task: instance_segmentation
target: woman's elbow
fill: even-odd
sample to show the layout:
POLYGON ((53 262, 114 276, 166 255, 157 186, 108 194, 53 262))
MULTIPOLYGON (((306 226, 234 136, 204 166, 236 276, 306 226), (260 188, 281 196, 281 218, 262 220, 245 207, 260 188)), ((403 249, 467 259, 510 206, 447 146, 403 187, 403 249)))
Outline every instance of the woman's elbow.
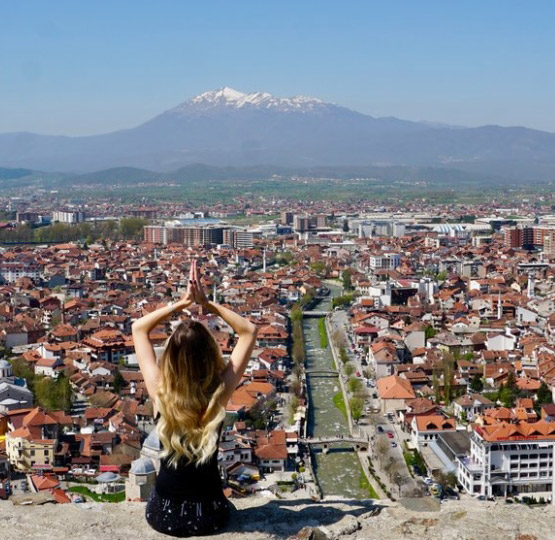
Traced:
POLYGON ((144 332, 144 327, 139 320, 134 321, 131 326, 131 331, 132 335, 136 335, 140 333, 144 332))

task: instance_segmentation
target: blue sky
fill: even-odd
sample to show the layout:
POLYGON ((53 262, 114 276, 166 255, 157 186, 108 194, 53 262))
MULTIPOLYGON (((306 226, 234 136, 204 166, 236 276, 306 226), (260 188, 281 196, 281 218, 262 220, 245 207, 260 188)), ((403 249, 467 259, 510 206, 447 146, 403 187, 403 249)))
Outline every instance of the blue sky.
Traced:
POLYGON ((350 1, 244 1, 99 0, 91 2, 27 0, 4 2, 0 10, 0 132, 17 131, 74 135, 106 132, 138 124, 203 91, 228 86, 247 92, 263 90, 282 97, 303 94, 317 97, 375 116, 391 116, 472 126, 485 124, 522 125, 555 132, 555 31, 555 1, 470 0, 350 1))

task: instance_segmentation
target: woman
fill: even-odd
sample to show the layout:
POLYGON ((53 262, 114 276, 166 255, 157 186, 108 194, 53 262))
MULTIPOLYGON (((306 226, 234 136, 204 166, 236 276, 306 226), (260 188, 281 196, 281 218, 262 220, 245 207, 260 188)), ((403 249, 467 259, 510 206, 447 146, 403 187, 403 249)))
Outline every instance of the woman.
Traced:
POLYGON ((208 301, 199 281, 197 263, 193 260, 186 294, 177 302, 156 310, 136 321, 132 327, 135 350, 149 395, 153 400, 158 433, 163 449, 160 469, 155 486, 146 508, 146 520, 157 531, 179 537, 206 534, 217 531, 225 526, 229 518, 229 507, 223 492, 217 466, 218 439, 225 415, 225 406, 239 382, 248 362, 255 343, 257 329, 253 323, 224 307, 208 301), (189 320, 181 322, 169 339, 158 364, 149 335, 150 331, 173 313, 189 307, 196 302, 206 311, 219 316, 232 327, 239 338, 229 361, 225 365, 216 341, 208 329, 200 322, 189 320))

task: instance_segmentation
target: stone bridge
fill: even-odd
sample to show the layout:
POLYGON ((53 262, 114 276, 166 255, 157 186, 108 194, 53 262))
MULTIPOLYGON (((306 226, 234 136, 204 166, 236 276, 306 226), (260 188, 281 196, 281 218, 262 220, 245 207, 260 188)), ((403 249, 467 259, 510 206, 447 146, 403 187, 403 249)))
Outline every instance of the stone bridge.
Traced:
POLYGON ((329 445, 339 443, 349 443, 353 445, 355 451, 367 451, 370 444, 369 438, 356 437, 349 435, 337 435, 339 436, 316 437, 299 439, 299 443, 311 446, 322 446, 325 454, 329 449, 329 445))
POLYGON ((311 318, 324 317, 329 313, 328 311, 310 310, 305 310, 307 311, 303 311, 303 316, 306 317, 311 318))
POLYGON ((339 376, 339 372, 337 370, 331 369, 309 369, 304 371, 307 374, 318 374, 339 376))

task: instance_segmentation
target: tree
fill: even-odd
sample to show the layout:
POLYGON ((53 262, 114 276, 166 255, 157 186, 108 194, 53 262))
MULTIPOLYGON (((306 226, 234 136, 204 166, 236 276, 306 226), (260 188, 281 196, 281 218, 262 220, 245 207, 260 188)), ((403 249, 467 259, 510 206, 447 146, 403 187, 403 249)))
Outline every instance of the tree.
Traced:
POLYGON ((443 395, 446 406, 451 402, 452 396, 452 389, 454 373, 454 360, 451 354, 445 354, 442 360, 443 380, 443 395))
POLYGON ((361 390, 362 389, 362 385, 361 380, 355 377, 351 377, 348 381, 347 386, 348 390, 353 394, 361 390))
POLYGON ((433 368, 432 375, 432 386, 434 393, 434 402, 439 405, 441 401, 441 390, 438 377, 437 370, 438 369, 433 368))
POLYGON ((326 264, 322 261, 316 261, 312 263, 311 262, 310 269, 319 276, 325 276, 326 272, 326 264))
POLYGON ((405 476, 402 474, 401 470, 397 470, 393 473, 392 477, 392 481, 398 488, 398 492, 400 498, 401 496, 401 492, 403 484, 405 484, 406 480, 405 476))
POLYGON ((298 397, 294 395, 290 398, 288 406, 289 418, 289 424, 293 424, 294 420, 294 416, 297 411, 300 402, 298 397))
POLYGON ((499 399, 504 407, 511 408, 513 407, 520 393, 518 387, 516 383, 516 378, 514 372, 510 371, 508 374, 505 384, 500 387, 499 395, 499 399))
POLYGON ((437 330, 433 327, 431 325, 427 325, 425 328, 425 336, 426 340, 433 338, 437 333, 437 330))
POLYGON ((289 389, 290 393, 291 393, 297 396, 300 396, 302 391, 302 386, 300 381, 298 380, 293 380, 290 385, 289 389))
POLYGON ((355 368, 352 363, 348 362, 344 364, 343 371, 346 376, 349 377, 355 372, 355 368))
POLYGON ((119 231, 121 235, 124 239, 136 240, 141 238, 143 233, 143 227, 148 224, 147 220, 140 218, 132 217, 127 218, 121 218, 119 225, 119 231))
POLYGON ((539 405, 548 404, 552 404, 553 402, 552 392, 544 381, 542 381, 538 390, 537 395, 537 402, 539 405))
POLYGON ((349 406, 351 411, 351 415, 354 421, 358 421, 362 417, 362 413, 364 405, 364 400, 359 397, 354 397, 349 400, 349 406))
POLYGON ((270 399, 260 399, 253 405, 249 411, 248 415, 252 421, 255 429, 265 429, 271 416, 272 416, 276 406, 275 401, 270 399))
POLYGON ((473 377, 471 381, 470 386, 471 390, 475 392, 481 392, 483 389, 484 385, 481 377, 479 373, 476 373, 473 377))
POLYGON ((116 368, 114 372, 114 379, 113 383, 114 393, 119 394, 122 389, 125 385, 125 380, 121 374, 121 372, 116 368))
POLYGON ((348 268, 344 270, 342 275, 343 287, 346 290, 352 290, 353 288, 351 280, 352 274, 354 272, 352 268, 348 268))
POLYGON ((381 463, 383 463, 389 453, 390 445, 389 441, 383 434, 377 437, 375 449, 377 456, 381 463))

